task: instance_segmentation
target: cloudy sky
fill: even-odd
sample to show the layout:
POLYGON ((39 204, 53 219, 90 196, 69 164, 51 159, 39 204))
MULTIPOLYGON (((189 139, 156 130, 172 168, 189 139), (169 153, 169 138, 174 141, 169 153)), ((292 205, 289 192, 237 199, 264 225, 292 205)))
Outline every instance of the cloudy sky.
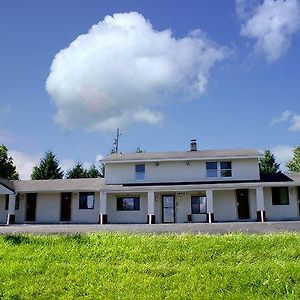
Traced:
POLYGON ((12 0, 0 2, 0 142, 7 145, 23 179, 30 175, 32 167, 49 148, 56 153, 64 169, 69 169, 76 160, 88 165, 95 162, 108 153, 112 145, 116 128, 121 128, 120 151, 132 152, 137 146, 149 151, 188 150, 190 138, 197 138, 200 149, 232 148, 243 148, 272 149, 281 163, 291 158, 293 147, 300 144, 300 2, 296 0, 181 0, 176 1, 168 0, 109 0, 50 0, 12 0))

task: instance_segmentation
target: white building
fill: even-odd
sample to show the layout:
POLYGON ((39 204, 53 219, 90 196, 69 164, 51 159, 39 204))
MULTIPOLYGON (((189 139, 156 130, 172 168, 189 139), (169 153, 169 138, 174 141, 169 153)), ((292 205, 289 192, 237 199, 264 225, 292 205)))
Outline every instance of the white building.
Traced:
POLYGON ((11 222, 22 223, 107 223, 171 223, 236 221, 293 220, 300 219, 299 205, 300 193, 300 173, 277 174, 260 179, 258 161, 261 155, 258 151, 250 149, 216 150, 197 151, 196 141, 192 141, 190 151, 175 152, 114 154, 103 159, 106 171, 105 179, 42 180, 12 181, 0 180, 0 223, 6 223, 9 218, 11 222))

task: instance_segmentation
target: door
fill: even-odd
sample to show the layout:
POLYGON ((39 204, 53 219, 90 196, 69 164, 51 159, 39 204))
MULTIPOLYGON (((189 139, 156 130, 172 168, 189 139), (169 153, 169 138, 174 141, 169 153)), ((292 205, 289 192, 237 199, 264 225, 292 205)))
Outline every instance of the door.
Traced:
POLYGON ((174 195, 164 195, 166 196, 162 196, 162 218, 163 223, 174 223, 175 221, 175 199, 174 195))
POLYGON ((27 193, 26 208, 26 221, 35 221, 36 217, 36 194, 34 193, 29 193, 28 195, 27 193))
POLYGON ((61 196, 61 213, 60 220, 63 221, 71 221, 71 193, 62 193, 61 196))
POLYGON ((248 189, 238 189, 240 190, 236 190, 236 195, 238 211, 238 218, 241 219, 248 219, 250 218, 249 205, 248 193, 248 189))

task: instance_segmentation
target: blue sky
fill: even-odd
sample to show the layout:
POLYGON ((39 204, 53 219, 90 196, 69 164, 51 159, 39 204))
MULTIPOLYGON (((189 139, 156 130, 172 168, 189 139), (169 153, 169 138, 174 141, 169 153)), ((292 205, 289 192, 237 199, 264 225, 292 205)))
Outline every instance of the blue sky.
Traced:
POLYGON ((271 148, 282 163, 291 157, 292 148, 299 144, 300 130, 299 80, 300 54, 300 9, 298 0, 276 1, 270 0, 262 1, 225 0, 145 1, 41 0, 2 0, 0 7, 0 142, 7 145, 23 178, 28 177, 32 167, 48 149, 53 150, 61 161, 64 168, 69 168, 76 160, 89 164, 110 151, 117 126, 121 128, 120 151, 131 152, 138 146, 149 151, 188 150, 190 138, 197 138, 200 149, 228 148, 271 148), (83 33, 87 35, 70 48, 70 44, 83 33), (54 60, 55 55, 63 49, 67 50, 54 60), (88 34, 90 28, 96 24, 94 31, 88 34), (195 28, 201 31, 189 35, 195 28), (104 19, 117 13, 113 18, 104 19))

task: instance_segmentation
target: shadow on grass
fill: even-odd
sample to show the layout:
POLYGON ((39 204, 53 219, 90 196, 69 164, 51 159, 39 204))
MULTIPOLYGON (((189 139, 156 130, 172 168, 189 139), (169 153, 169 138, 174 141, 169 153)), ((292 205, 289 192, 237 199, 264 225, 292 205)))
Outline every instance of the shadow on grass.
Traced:
POLYGON ((10 243, 14 245, 27 244, 31 243, 30 242, 30 238, 28 236, 24 235, 14 235, 10 234, 12 235, 6 235, 3 237, 4 241, 10 243))

